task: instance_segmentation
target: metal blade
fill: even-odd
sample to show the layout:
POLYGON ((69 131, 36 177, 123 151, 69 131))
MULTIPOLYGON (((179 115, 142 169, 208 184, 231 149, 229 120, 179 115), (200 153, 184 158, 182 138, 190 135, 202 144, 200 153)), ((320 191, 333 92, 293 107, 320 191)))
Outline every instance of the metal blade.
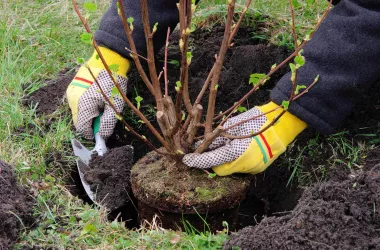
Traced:
POLYGON ((81 161, 87 165, 89 165, 90 160, 92 155, 92 152, 82 145, 78 140, 74 139, 72 139, 72 144, 73 150, 75 155, 81 159, 81 161))
POLYGON ((84 176, 84 172, 85 174, 89 169, 89 168, 81 159, 77 159, 77 166, 80 178, 83 186, 88 196, 94 203, 98 205, 98 204, 95 200, 95 193, 93 192, 92 191, 89 184, 86 180, 84 176))

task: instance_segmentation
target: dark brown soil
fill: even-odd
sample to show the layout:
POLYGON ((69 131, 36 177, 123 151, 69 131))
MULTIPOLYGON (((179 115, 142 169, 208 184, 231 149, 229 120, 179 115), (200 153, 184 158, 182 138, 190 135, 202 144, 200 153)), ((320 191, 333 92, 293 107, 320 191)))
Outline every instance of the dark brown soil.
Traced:
POLYGON ((27 190, 26 190, 18 185, 11 166, 1 161, 0 162, 0 249, 11 249, 13 244, 17 239, 20 231, 32 225, 34 221, 32 213, 33 200, 27 190))
POLYGON ((45 81, 45 86, 32 93, 26 97, 23 101, 24 105, 33 107, 37 104, 36 112, 38 115, 42 114, 47 115, 52 113, 57 110, 58 107, 64 102, 64 98, 65 92, 68 86, 72 80, 76 73, 76 70, 71 70, 67 69, 60 72, 56 78, 49 80, 45 81))
POLYGON ((94 153, 89 165, 91 169, 84 173, 86 181, 91 185, 91 189, 96 195, 97 202, 104 205, 111 211, 126 204, 131 203, 129 194, 131 190, 130 179, 130 170, 132 166, 133 154, 133 149, 129 146, 125 146, 110 150, 102 157, 94 153))
MULTIPOLYGON (((232 247, 239 247, 239 249, 380 249, 380 214, 377 206, 380 202, 380 164, 377 164, 368 171, 362 171, 352 174, 343 181, 332 181, 316 184, 306 189, 294 210, 290 214, 280 217, 267 217, 254 227, 247 227, 232 236, 230 240, 225 243, 225 249, 235 249, 232 247)), ((380 155, 378 149, 375 154, 378 162, 380 155)))

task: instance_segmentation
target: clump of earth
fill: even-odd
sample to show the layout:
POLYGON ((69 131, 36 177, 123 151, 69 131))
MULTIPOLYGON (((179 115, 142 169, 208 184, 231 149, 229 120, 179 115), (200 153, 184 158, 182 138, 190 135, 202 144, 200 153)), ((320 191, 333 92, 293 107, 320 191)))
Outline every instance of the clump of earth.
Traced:
MULTIPOLYGON (((380 202, 380 162, 378 164, 366 171, 360 171, 356 174, 351 174, 343 181, 329 181, 316 184, 305 190, 297 205, 289 214, 279 217, 274 216, 265 218, 256 226, 247 227, 236 233, 224 244, 224 249, 233 249, 237 247, 242 250, 249 249, 380 249, 380 212, 377 206, 380 202)), ((377 162, 379 162, 380 151, 377 151, 377 162)))
POLYGON ((34 219, 32 216, 32 207, 34 202, 27 190, 19 185, 18 184, 11 166, 4 162, 0 161, 0 249, 11 249, 18 238, 20 231, 30 226, 34 223, 34 219))
POLYGON ((133 148, 129 146, 124 146, 109 150, 102 156, 98 156, 97 154, 93 154, 89 165, 90 168, 84 174, 84 178, 90 185, 91 189, 96 195, 96 201, 106 207, 111 211, 116 209, 131 202, 131 199, 129 193, 131 192, 130 173, 133 161, 133 148))

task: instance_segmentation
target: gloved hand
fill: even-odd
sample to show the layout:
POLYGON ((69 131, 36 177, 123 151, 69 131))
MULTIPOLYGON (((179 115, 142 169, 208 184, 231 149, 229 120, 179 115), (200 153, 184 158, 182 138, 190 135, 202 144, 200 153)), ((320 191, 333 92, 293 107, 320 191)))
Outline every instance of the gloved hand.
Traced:
MULTIPOLYGON (((209 147, 210 151, 200 154, 192 153, 184 156, 183 161, 187 166, 198 168, 212 168, 218 176, 224 176, 236 173, 245 173, 256 174, 263 171, 286 150, 287 145, 289 145, 299 133, 303 131, 307 126, 304 122, 288 112, 286 112, 276 123, 264 132, 254 137, 243 139, 237 139, 231 140, 224 137, 218 137, 209 147)), ((226 131, 230 134, 236 136, 251 135, 252 131, 257 132, 268 125, 283 110, 280 108, 275 111, 251 120, 226 131)), ((228 119, 222 127, 227 128, 236 123, 275 109, 278 105, 272 102, 259 107, 255 107, 237 116, 228 119)))
MULTIPOLYGON (((99 115, 102 111, 104 112, 100 119, 100 127, 99 134, 105 139, 112 135, 117 119, 114 111, 101 94, 98 87, 86 66, 82 66, 68 87, 66 93, 69 105, 72 112, 74 124, 78 132, 80 132, 86 139, 93 139, 93 131, 92 127, 93 119, 99 115)), ((99 47, 101 53, 109 66, 116 64, 118 65, 117 80, 124 92, 125 93, 127 89, 127 79, 126 74, 130 67, 129 61, 111 50, 103 47, 99 47)), ((97 56, 96 51, 87 63, 92 72, 105 93, 109 97, 111 96, 111 92, 114 84, 107 72, 101 60, 97 56)), ((125 102, 118 96, 114 96, 114 105, 118 112, 122 112, 125 102)))

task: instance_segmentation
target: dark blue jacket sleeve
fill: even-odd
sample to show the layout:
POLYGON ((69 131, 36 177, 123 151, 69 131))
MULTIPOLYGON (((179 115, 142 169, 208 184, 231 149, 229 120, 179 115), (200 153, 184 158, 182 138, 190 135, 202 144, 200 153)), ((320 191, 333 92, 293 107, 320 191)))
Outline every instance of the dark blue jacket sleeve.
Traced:
MULTIPOLYGON (((380 78, 380 0, 341 0, 331 11, 316 33, 312 40, 305 46, 304 53, 306 64, 299 71, 297 84, 302 85, 310 85, 316 76, 320 75, 319 81, 310 91, 290 105, 289 111, 320 132, 325 134, 332 133, 336 127, 340 125, 352 110, 355 104, 361 97, 363 93, 369 89, 374 82, 380 78)), ((284 100, 288 100, 291 92, 290 73, 287 73, 278 83, 271 93, 271 99, 279 105, 284 100)))
MULTIPOLYGON (((123 27, 122 21, 117 12, 117 0, 112 0, 111 5, 102 18, 98 29, 95 35, 95 39, 97 43, 107 47, 125 57, 129 57, 129 53, 124 47, 129 47, 129 43, 123 27)), ((158 28, 154 36, 154 45, 156 50, 158 50, 164 45, 168 26, 173 30, 178 22, 178 10, 176 4, 179 0, 148 0, 149 16, 151 28, 158 21, 158 28)), ((123 0, 126 16, 134 18, 134 24, 133 37, 139 54, 145 56, 146 54, 146 48, 145 37, 142 23, 141 12, 141 7, 140 0, 123 0)))

